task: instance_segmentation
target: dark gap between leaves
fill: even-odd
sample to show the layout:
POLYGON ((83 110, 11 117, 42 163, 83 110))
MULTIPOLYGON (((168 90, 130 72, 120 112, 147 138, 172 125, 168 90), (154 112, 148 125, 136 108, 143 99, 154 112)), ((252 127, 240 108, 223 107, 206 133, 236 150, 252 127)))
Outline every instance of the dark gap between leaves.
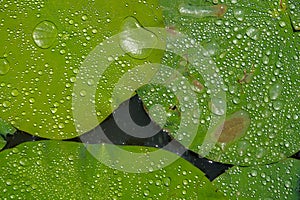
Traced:
MULTIPOLYGON (((207 178, 212 181, 231 167, 234 165, 232 165, 215 162, 208 159, 200 157, 198 154, 187 149, 178 142, 173 140, 172 144, 169 148, 165 148, 166 145, 172 141, 172 137, 166 132, 162 130, 153 122, 151 120, 145 111, 142 102, 137 95, 125 102, 112 114, 98 126, 92 130, 78 137, 63 141, 69 141, 94 144, 105 143, 120 145, 130 145, 163 148, 180 156, 191 163, 205 173, 207 178), (127 134, 117 125, 115 117, 117 115, 118 124, 123 123, 120 120, 124 117, 130 117, 133 121, 135 123, 140 126, 147 126, 149 132, 153 131, 157 133, 150 137, 140 138, 127 134), (118 114, 124 107, 129 109, 129 116, 123 116, 118 114)), ((20 144, 25 142, 47 140, 47 139, 31 135, 25 132, 18 130, 15 134, 7 136, 7 143, 3 150, 6 149, 12 148, 20 144)), ((291 157, 300 160, 300 151, 291 157)), ((127 124, 121 124, 122 126, 127 124)))

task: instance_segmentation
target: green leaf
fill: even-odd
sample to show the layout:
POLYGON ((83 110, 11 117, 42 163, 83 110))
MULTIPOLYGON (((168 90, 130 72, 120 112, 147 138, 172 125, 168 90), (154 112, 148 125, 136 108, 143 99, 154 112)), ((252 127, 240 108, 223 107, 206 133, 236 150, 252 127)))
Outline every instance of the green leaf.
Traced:
POLYGON ((283 4, 283 7, 286 8, 286 5, 287 7, 288 5, 289 14, 293 27, 296 31, 300 31, 300 2, 296 0, 288 0, 287 3, 287 5, 286 4, 283 4))
POLYGON ((6 139, 7 134, 13 134, 17 131, 16 130, 12 125, 8 123, 4 120, 1 117, 0 120, 0 150, 5 146, 7 142, 6 143, 5 137, 6 139))
POLYGON ((242 167, 234 167, 230 169, 224 174, 215 179, 213 183, 230 199, 282 199, 297 200, 300 196, 299 192, 300 170, 300 161, 293 159, 289 159, 276 163, 264 166, 242 167))
MULTIPOLYGON (((183 124, 183 117, 189 111, 190 104, 179 100, 180 98, 175 91, 184 89, 179 85, 168 87, 153 84, 143 87, 138 92, 153 120, 157 119, 150 113, 152 105, 160 104, 163 108, 160 113, 155 113, 156 116, 166 116, 165 123, 161 126, 188 148, 202 155, 214 160, 239 165, 251 165, 272 163, 283 159, 292 155, 299 150, 300 138, 299 107, 300 109, 299 93, 300 53, 299 32, 294 31, 289 17, 293 18, 292 13, 280 5, 280 1, 255 1, 251 0, 239 1, 223 1, 215 4, 210 1, 180 0, 173 1, 161 0, 165 22, 169 29, 168 48, 175 46, 184 53, 167 53, 163 59, 163 64, 171 67, 182 74, 189 83, 189 87, 197 96, 197 102, 200 112, 183 124), (180 133, 180 128, 199 122, 197 134, 180 133), (191 39, 178 43, 178 32, 191 39), (204 70, 211 67, 211 71, 204 70)), ((287 8, 292 5, 287 3, 287 8)))
POLYGON ((119 147, 106 144, 88 145, 70 142, 50 141, 24 143, 12 149, 6 150, 0 153, 1 167, 0 183, 1 197, 6 198, 38 199, 42 198, 49 199, 60 199, 58 198, 70 199, 159 199, 225 199, 219 192, 215 192, 216 189, 200 170, 196 168, 191 164, 174 154, 160 149, 159 153, 163 159, 157 163, 151 160, 151 156, 146 159, 140 159, 134 155, 130 157, 132 158, 119 156, 112 150, 116 148, 146 157, 158 149, 131 146, 123 147, 119 147), (148 173, 133 173, 127 172, 124 166, 123 170, 111 168, 102 163, 109 163, 112 161, 116 165, 120 162, 132 163, 135 166, 153 162, 148 167, 148 173), (102 162, 94 158, 87 149, 96 149, 102 162), (176 158, 174 162, 164 166, 164 162, 176 158), (150 170, 157 167, 159 170, 150 170))
MULTIPOLYGON (((72 0, 64 1, 54 0, 33 2, 26 0, 21 3, 15 2, 2 2, 0 17, 1 21, 0 26, 0 106, 1 110, 0 117, 12 123, 16 128, 41 137, 56 139, 63 139, 75 137, 93 128, 101 122, 112 112, 111 97, 115 83, 126 72, 137 65, 147 62, 159 63, 162 55, 160 51, 145 50, 134 55, 127 54, 128 50, 119 44, 115 47, 111 46, 103 51, 97 52, 97 62, 109 60, 112 64, 105 72, 101 71, 105 66, 97 66, 95 61, 89 62, 85 59, 91 59, 89 54, 99 47, 108 38, 129 28, 134 24, 134 28, 153 27, 162 26, 162 15, 156 0, 151 0, 144 3, 136 1, 123 0, 81 1, 72 0), (88 113, 88 115, 96 115, 97 121, 87 125, 84 130, 76 127, 73 114, 72 101, 78 97, 84 97, 89 95, 94 95, 89 104, 95 104, 95 113, 88 113), (76 84, 87 87, 97 85, 95 94, 86 94, 86 90, 78 91, 72 91, 76 84), (111 54, 117 57, 106 57, 105 51, 113 52, 116 48, 120 49, 119 55, 111 54), (79 75, 89 73, 88 69, 94 72, 83 77, 79 75)), ((88 106, 83 103, 80 107, 88 106)), ((145 30, 147 36, 151 35, 145 30)))
POLYGON ((8 134, 12 134, 16 132, 16 130, 12 125, 8 123, 4 120, 1 118, 0 119, 0 134, 4 136, 6 136, 8 134))
POLYGON ((0 135, 0 150, 4 148, 6 144, 7 143, 5 139, 0 135))

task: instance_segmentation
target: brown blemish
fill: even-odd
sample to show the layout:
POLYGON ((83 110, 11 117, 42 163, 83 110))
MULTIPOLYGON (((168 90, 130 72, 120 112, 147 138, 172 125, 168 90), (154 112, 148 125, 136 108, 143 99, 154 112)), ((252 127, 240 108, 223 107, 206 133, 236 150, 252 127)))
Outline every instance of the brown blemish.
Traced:
POLYGON ((227 5, 223 4, 217 4, 219 5, 215 5, 214 8, 216 12, 216 16, 219 17, 223 17, 227 11, 228 8, 227 5))
POLYGON ((250 119, 248 113, 247 113, 244 111, 237 111, 237 112, 233 114, 224 122, 223 127, 221 126, 218 127, 218 130, 220 130, 216 132, 219 133, 221 130, 221 133, 218 139, 218 142, 223 143, 227 143, 232 142, 242 137, 248 128, 250 124, 250 119), (223 128, 222 129, 222 130, 219 129, 223 128))
POLYGON ((193 80, 193 85, 199 89, 201 92, 204 88, 204 87, 199 81, 195 80, 193 80))

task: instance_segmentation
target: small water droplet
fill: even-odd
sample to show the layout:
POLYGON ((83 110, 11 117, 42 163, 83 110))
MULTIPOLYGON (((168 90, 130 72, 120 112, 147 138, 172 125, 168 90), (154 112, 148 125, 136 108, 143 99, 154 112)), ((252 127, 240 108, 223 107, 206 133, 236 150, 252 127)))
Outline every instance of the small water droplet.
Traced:
POLYGON ((256 170, 252 170, 250 173, 252 177, 256 177, 257 175, 257 171, 256 170))
POLYGON ((144 190, 144 196, 149 196, 150 195, 150 191, 148 190, 144 190))
POLYGON ((29 101, 32 105, 35 101, 35 99, 34 98, 30 98, 29 101))
POLYGON ((277 101, 273 102, 273 108, 278 111, 282 109, 283 105, 284 104, 280 101, 277 101))
POLYGON ((83 91, 80 91, 80 96, 82 97, 86 96, 87 92, 85 90, 81 90, 83 91))
POLYGON ((267 65, 268 64, 270 60, 268 56, 265 55, 265 57, 264 55, 262 59, 263 63, 263 64, 267 65))
POLYGON ((84 21, 85 21, 89 18, 85 15, 84 15, 80 18, 84 21))
POLYGON ((8 61, 4 58, 0 58, 0 75, 4 75, 8 73, 10 69, 10 66, 8 61))
POLYGON ((283 28, 284 26, 285 28, 286 24, 284 21, 280 21, 279 24, 279 26, 283 28))
POLYGON ((171 179, 168 177, 164 178, 163 181, 164 185, 168 187, 168 185, 169 187, 171 183, 171 179))
POLYGON ((69 161, 73 161, 74 160, 74 156, 73 155, 69 155, 68 158, 69 161))
POLYGON ((14 98, 15 97, 19 95, 19 91, 17 89, 13 89, 15 90, 12 90, 11 94, 14 98))
POLYGON ((11 105, 12 104, 8 101, 4 101, 3 103, 3 107, 6 108, 10 107, 11 105))
POLYGON ((34 41, 37 46, 43 49, 46 49, 52 46, 52 45, 55 41, 57 37, 57 29, 54 23, 46 20, 47 21, 43 21, 37 25, 34 29, 32 34, 33 38, 34 41))
POLYGON ((53 107, 55 108, 50 108, 51 113, 54 114, 57 112, 57 108, 53 107))
POLYGON ((284 184, 286 188, 290 188, 291 186, 291 182, 289 181, 285 181, 285 184, 284 184))

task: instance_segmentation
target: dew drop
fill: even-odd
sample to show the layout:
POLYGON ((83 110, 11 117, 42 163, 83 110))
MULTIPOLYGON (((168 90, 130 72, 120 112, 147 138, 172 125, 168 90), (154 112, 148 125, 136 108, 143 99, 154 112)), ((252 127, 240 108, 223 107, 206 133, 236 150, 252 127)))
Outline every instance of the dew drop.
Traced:
POLYGON ((179 13, 184 16, 190 16, 199 18, 210 17, 223 17, 227 11, 227 6, 223 4, 221 4, 210 6, 198 6, 186 4, 180 4, 178 8, 179 13))
POLYGON ((213 114, 221 116, 225 114, 226 104, 223 100, 222 102, 222 99, 214 98, 212 98, 210 104, 209 102, 209 107, 212 113, 215 113, 213 114))
POLYGON ((55 108, 50 108, 51 113, 54 114, 57 112, 57 108, 53 107, 55 108))
POLYGON ((8 73, 10 69, 10 67, 9 63, 5 58, 1 58, 0 61, 0 75, 4 75, 8 73))
POLYGON ((81 89, 80 94, 81 97, 85 97, 87 93, 86 90, 82 90, 81 89))
POLYGON ((250 38, 254 40, 258 40, 259 36, 259 32, 256 28, 252 27, 249 27, 246 32, 246 35, 250 38))
POLYGON ((12 104, 8 101, 4 101, 3 103, 3 107, 6 108, 10 107, 11 105, 12 104))
POLYGON ((168 177, 164 178, 163 181, 164 185, 168 187, 168 185, 169 187, 171 183, 171 179, 168 177))
POLYGON ((29 101, 32 105, 35 101, 35 99, 34 98, 30 98, 29 101))
POLYGON ((277 111, 281 110, 283 106, 283 103, 280 101, 275 101, 273 104, 273 108, 277 111))
POLYGON ((15 97, 19 95, 19 91, 17 89, 13 89, 15 90, 12 90, 11 94, 14 98, 15 97))
POLYGON ((285 184, 284 184, 286 188, 290 188, 291 186, 292 185, 290 181, 285 181, 285 184))
POLYGON ((144 190, 144 196, 149 196, 150 195, 150 191, 148 190, 144 190))
POLYGON ((252 170, 250 173, 252 177, 256 177, 257 175, 257 171, 256 170, 252 170))
POLYGON ((280 21, 279 24, 279 26, 283 28, 284 26, 285 28, 286 24, 284 21, 280 21))
POLYGON ((238 8, 234 10, 234 17, 239 21, 243 21, 245 16, 244 11, 242 9, 238 8))
POLYGON ((34 41, 37 46, 43 49, 46 49, 52 46, 52 45, 55 41, 57 37, 57 29, 54 23, 51 22, 46 20, 47 21, 43 21, 37 25, 34 29, 32 34, 33 38, 34 41))
POLYGON ((89 18, 85 15, 84 15, 80 18, 84 21, 85 21, 89 18))
POLYGON ((127 17, 123 22, 122 29, 122 33, 120 34, 119 43, 124 52, 128 53, 131 57, 138 59, 144 59, 150 56, 151 53, 158 41, 158 40, 157 36, 153 33, 143 28, 137 19, 133 17, 127 17))
POLYGON ((269 95, 271 100, 276 100, 281 94, 283 88, 281 84, 282 83, 276 83, 272 85, 269 90, 269 95))
POLYGON ((270 60, 268 56, 265 55, 265 57, 264 55, 262 59, 263 63, 263 64, 267 65, 268 64, 270 60))

